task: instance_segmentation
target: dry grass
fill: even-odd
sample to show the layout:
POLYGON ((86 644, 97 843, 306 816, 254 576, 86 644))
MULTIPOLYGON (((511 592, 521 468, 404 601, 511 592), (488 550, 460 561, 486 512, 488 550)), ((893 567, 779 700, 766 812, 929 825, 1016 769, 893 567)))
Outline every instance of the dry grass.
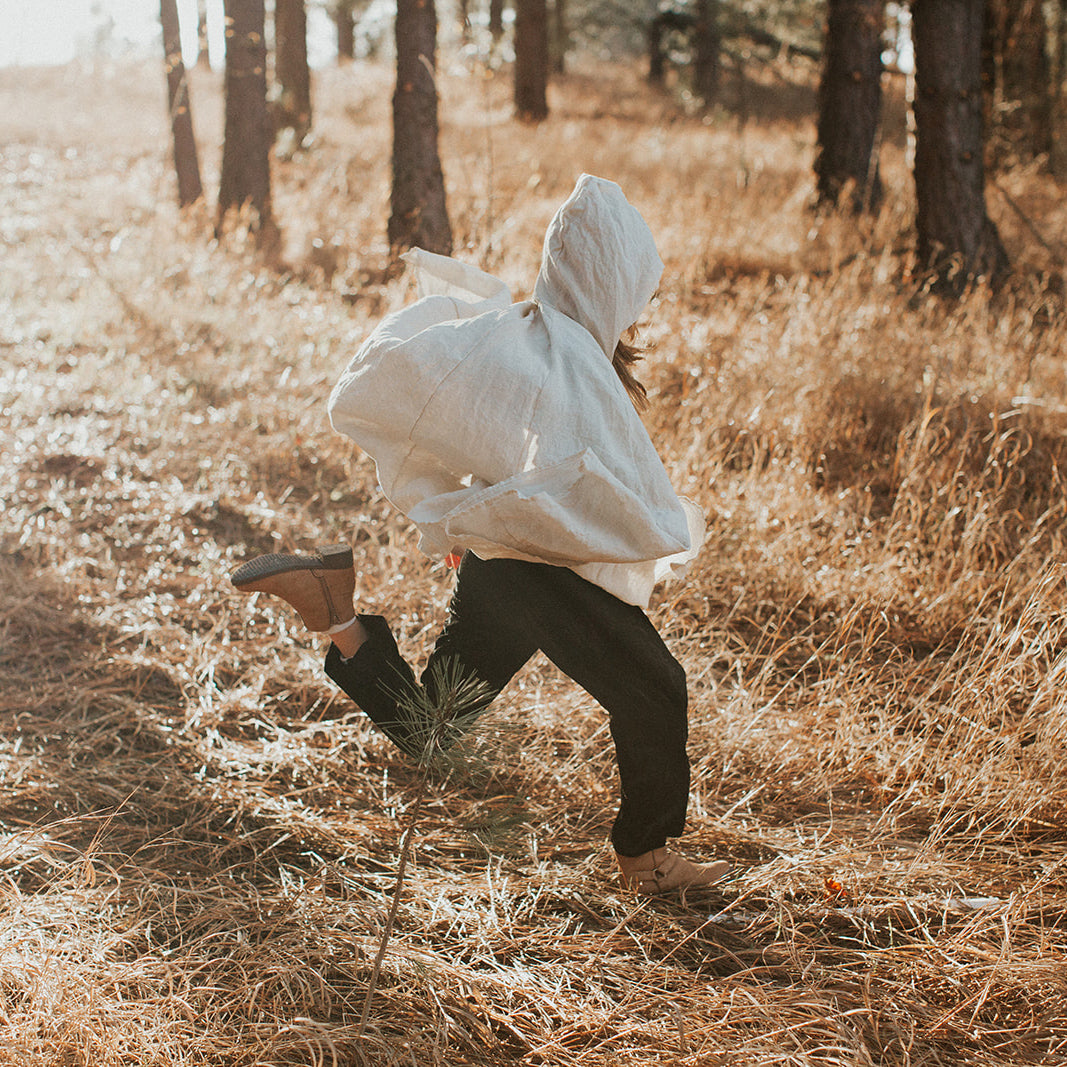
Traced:
MULTIPOLYGON (((351 539, 361 568, 360 597, 395 621, 406 653, 424 656, 449 596, 450 575, 417 554, 411 531, 379 495, 370 461, 328 430, 323 399, 354 347, 380 314, 410 298, 406 279, 387 279, 388 70, 359 66, 320 77, 316 148, 275 168, 286 265, 269 270, 237 236, 215 245, 205 217, 178 218, 173 206, 161 74, 155 68, 1 72, 0 533, 0 1063, 24 1065, 361 1064, 1050 1064, 1067 1062, 1067 704, 1067 599, 1063 572, 1065 319, 1052 274, 1067 239, 1063 198, 1035 172, 1002 175, 989 204, 1022 271, 1010 291, 945 307, 906 288, 911 200, 897 124, 885 130, 889 204, 874 222, 811 215, 811 90, 781 81, 751 88, 759 118, 687 116, 624 70, 584 70, 554 89, 552 120, 533 130, 510 122, 507 82, 452 66, 443 78, 443 152, 459 253, 528 290, 545 223, 582 168, 618 179, 651 222, 668 267, 647 325, 652 430, 678 485, 708 509, 711 538, 688 584, 664 588, 654 616, 690 672, 694 786, 687 851, 733 858, 738 877, 707 899, 641 903, 615 889, 605 848, 616 786, 602 712, 543 662, 534 662, 501 698, 479 772, 436 780, 423 808, 414 858, 366 1038, 355 1035, 392 888, 400 829, 419 777, 323 680, 317 647, 276 604, 233 596, 226 573, 260 550, 351 539)), ((198 77, 192 97, 209 188, 217 178, 218 80, 198 77)))

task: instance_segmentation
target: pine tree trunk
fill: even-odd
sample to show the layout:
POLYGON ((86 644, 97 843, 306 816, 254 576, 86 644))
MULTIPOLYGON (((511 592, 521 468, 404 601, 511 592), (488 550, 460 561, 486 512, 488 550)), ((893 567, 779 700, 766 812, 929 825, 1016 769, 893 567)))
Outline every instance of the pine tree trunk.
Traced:
POLYGON ((707 104, 713 103, 718 96, 720 81, 720 60, 721 40, 718 25, 718 0, 698 0, 696 8, 696 18, 693 26, 694 40, 694 92, 707 104))
POLYGON ((1005 68, 1006 82, 1015 87, 1024 112, 1034 158, 1051 155, 1052 137, 1053 103, 1051 89, 1051 67, 1048 51, 1048 34, 1041 0, 1026 0, 1017 39, 1020 45, 1005 68))
POLYGON ((882 98, 881 79, 881 37, 884 26, 884 0, 830 0, 825 38, 824 65, 819 90, 818 147, 814 168, 817 175, 818 202, 836 206, 844 192, 849 191, 853 210, 860 211, 876 208, 882 197, 877 151, 882 98))
POLYGON ((272 132, 266 97, 265 0, 225 0, 226 30, 225 113, 224 140, 216 228, 220 231, 226 215, 232 208, 241 209, 248 205, 253 212, 252 227, 265 235, 272 224, 270 177, 270 155, 272 132))
POLYGON ((311 87, 307 48, 307 14, 304 0, 275 0, 275 41, 276 59, 275 72, 278 85, 278 95, 275 105, 275 129, 292 129, 296 145, 301 145, 310 130, 312 118, 311 87))
MULTIPOLYGON (((662 7, 648 22, 646 32, 649 62, 648 77, 651 84, 661 86, 665 83, 667 59, 664 41, 666 35, 672 33, 701 37, 700 24, 701 10, 694 14, 662 7)), ((710 61, 716 66, 712 76, 717 82, 720 74, 719 57, 721 38, 718 34, 716 14, 717 0, 705 0, 705 35, 709 24, 715 36, 713 48, 709 49, 706 40, 702 46, 698 40, 694 65, 698 70, 693 79, 699 83, 701 79, 699 68, 710 61)))
POLYGON ((182 59, 179 17, 175 0, 161 0, 161 18, 168 90, 168 104, 172 128, 173 152, 177 181, 179 206, 185 207, 201 199, 203 193, 189 97, 187 76, 182 59))
POLYGON ((352 0, 336 0, 334 11, 334 16, 337 33, 337 50, 339 63, 343 63, 354 59, 355 51, 355 24, 352 0))
POLYGON ((561 75, 565 73, 566 57, 570 47, 570 37, 566 5, 566 0, 553 0, 552 15, 552 35, 551 68, 554 73, 561 75))
POLYGON ((498 44, 504 33, 503 20, 503 16, 504 0, 489 0, 489 29, 494 45, 498 44))
POLYGON ((660 86, 664 85, 665 66, 662 41, 664 28, 661 19, 657 16, 650 20, 647 30, 648 64, 648 81, 655 86, 660 86))
POLYGON ((548 116, 547 83, 549 61, 547 11, 546 0, 516 0, 514 92, 514 104, 517 117, 523 122, 540 122, 548 116))
POLYGON ((1008 269, 1008 259, 994 224, 987 216, 985 203, 982 122, 981 57, 984 2, 980 0, 918 0, 913 5, 913 34, 916 64, 916 94, 914 108, 916 127, 915 177, 917 201, 918 258, 922 269, 932 271, 941 286, 957 293, 978 276, 996 280, 1008 269))
POLYGON ((393 100, 393 120, 394 132, 391 213, 388 225, 388 239, 395 252, 415 246, 446 255, 452 251, 452 235, 447 213, 443 176, 438 150, 437 94, 435 81, 436 15, 434 0, 398 0, 395 29, 397 56, 397 80, 393 100))

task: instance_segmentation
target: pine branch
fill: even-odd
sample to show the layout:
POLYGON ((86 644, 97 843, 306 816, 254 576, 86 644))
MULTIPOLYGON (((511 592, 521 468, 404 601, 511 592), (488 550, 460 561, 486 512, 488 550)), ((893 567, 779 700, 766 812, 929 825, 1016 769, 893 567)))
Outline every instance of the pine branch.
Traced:
POLYGON ((432 666, 422 686, 405 688, 395 693, 400 718, 417 747, 420 772, 416 795, 405 823, 395 883, 390 908, 368 984, 357 1035, 360 1039, 364 1034, 392 932, 395 927, 406 870, 419 820, 432 773, 437 770, 454 768, 455 760, 449 758, 449 752, 471 729, 494 696, 493 690, 475 676, 466 672, 457 659, 440 660, 432 666))

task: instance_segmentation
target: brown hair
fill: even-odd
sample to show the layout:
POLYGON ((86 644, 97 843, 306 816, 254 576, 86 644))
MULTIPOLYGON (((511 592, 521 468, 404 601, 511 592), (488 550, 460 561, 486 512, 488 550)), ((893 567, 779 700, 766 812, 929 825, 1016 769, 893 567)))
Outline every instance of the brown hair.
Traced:
POLYGON ((615 371, 635 407, 639 411, 645 410, 649 403, 645 386, 635 376, 631 368, 642 358, 643 348, 637 343, 636 328, 632 326, 622 336, 617 344, 612 360, 615 371))

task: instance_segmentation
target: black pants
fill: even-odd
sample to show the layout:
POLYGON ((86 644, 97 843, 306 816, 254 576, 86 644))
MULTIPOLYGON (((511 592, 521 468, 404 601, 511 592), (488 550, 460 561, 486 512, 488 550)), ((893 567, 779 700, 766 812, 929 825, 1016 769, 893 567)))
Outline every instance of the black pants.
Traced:
MULTIPOLYGON (((607 709, 619 769, 622 799, 612 832, 613 846, 622 855, 635 856, 660 846, 683 831, 688 795, 686 676, 641 608, 627 604, 566 568, 507 559, 484 561, 469 552, 463 558, 447 621, 422 676, 425 682, 436 659, 451 657, 489 686, 495 696, 538 649, 607 709)), ((380 616, 360 616, 370 638, 347 662, 332 645, 326 658, 326 672, 401 748, 410 748, 411 739, 397 713, 397 694, 406 685, 417 685, 412 670, 401 657, 386 621, 380 616)))

